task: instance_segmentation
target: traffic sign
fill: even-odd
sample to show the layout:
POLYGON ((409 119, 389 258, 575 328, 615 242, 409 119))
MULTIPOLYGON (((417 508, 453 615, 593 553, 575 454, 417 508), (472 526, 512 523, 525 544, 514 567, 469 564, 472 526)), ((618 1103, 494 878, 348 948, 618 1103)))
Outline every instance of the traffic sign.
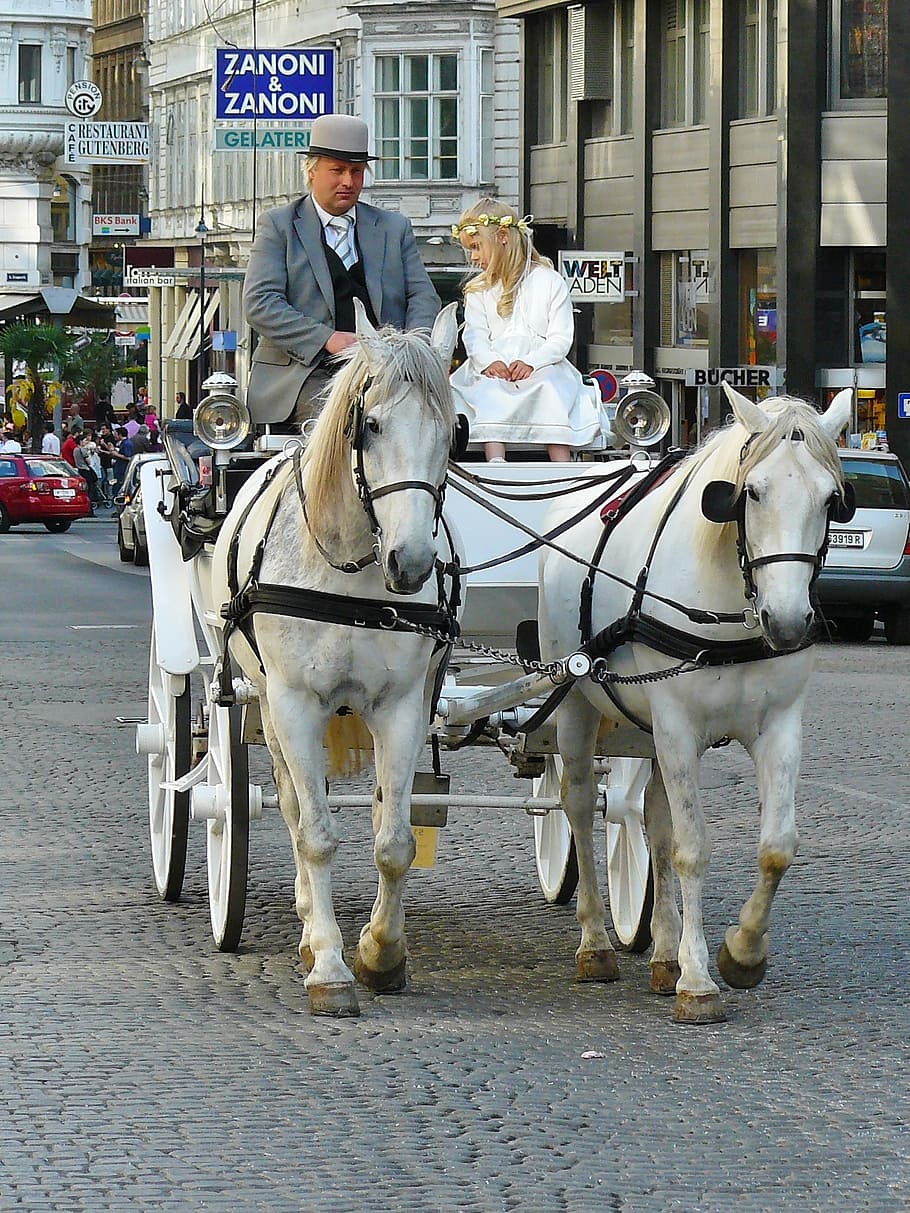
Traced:
POLYGON ((65 95, 65 104, 68 111, 78 118, 88 118, 93 116, 101 109, 103 98, 101 91, 96 84, 89 80, 80 80, 75 82, 70 86, 65 95))
POLYGON ((901 419, 910 419, 910 392, 902 392, 897 394, 897 416, 901 419))
POLYGON ((596 382, 600 391, 602 402, 607 403, 614 399, 618 390, 618 382, 615 375, 610 371, 606 369, 594 369, 589 372, 590 377, 596 382))

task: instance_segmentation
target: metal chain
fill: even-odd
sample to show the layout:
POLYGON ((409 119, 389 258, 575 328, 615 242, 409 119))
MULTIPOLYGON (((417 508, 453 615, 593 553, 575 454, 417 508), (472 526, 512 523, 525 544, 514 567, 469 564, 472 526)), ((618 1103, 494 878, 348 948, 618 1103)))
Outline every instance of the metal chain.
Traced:
MULTIPOLYGON (((689 672, 695 672, 705 667, 697 661, 688 660, 662 671, 645 674, 623 676, 610 671, 602 658, 594 662, 590 676, 595 682, 625 685, 638 685, 662 681, 689 672)), ((514 653, 459 639, 459 647, 480 655, 492 658, 502 663, 517 666, 528 672, 536 672, 555 678, 564 678, 567 674, 561 662, 546 663, 522 658, 514 653)), ((401 629, 417 633, 445 644, 452 644, 452 637, 441 631, 428 626, 399 619, 397 624, 401 629)))

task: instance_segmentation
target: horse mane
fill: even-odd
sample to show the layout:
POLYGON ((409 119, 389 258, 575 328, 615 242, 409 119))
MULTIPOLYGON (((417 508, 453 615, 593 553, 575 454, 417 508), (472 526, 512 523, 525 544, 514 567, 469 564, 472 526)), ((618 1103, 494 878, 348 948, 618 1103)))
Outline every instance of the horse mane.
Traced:
MULTIPOLYGON (((710 480, 728 480, 734 484, 737 495, 741 493, 750 471, 767 457, 776 446, 799 432, 811 457, 831 473, 840 492, 844 490, 843 472, 834 441, 820 423, 821 416, 814 406, 796 397, 782 396, 763 400, 759 406, 771 418, 771 425, 753 436, 738 420, 712 433, 680 465, 679 476, 691 475, 689 492, 700 492, 710 480)), ((735 523, 720 525, 705 519, 700 510, 693 512, 693 545, 706 555, 724 542, 730 542, 736 531, 735 523)), ((673 476, 673 485, 680 482, 673 476)))
POLYGON ((362 339, 338 356, 341 366, 334 378, 303 458, 306 475, 307 512, 312 530, 320 533, 331 518, 356 506, 357 496, 351 475, 352 436, 348 424, 354 402, 368 384, 378 389, 379 399, 388 399, 402 383, 413 385, 431 412, 450 429, 454 431, 455 411, 447 371, 426 330, 401 331, 388 326, 362 339))

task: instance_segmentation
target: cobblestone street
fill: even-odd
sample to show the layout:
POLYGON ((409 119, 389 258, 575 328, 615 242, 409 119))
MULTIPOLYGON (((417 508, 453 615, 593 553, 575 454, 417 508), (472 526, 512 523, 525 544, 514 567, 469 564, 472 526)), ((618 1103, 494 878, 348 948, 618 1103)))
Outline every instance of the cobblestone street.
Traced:
MULTIPOLYGON (((133 727, 116 721, 145 715, 149 611, 147 578, 91 557, 85 531, 66 540, 20 533, 0 550, 0 714, 3 805, 0 832, 0 1071, 0 1208, 54 1211, 453 1211, 763 1213, 889 1213, 910 1208, 907 786, 906 704, 910 650, 884 644, 821 645, 808 703, 799 814, 802 848, 775 901, 768 978, 755 992, 723 990, 729 1022, 712 1028, 682 1028, 671 1023, 672 1001, 649 995, 647 956, 622 956, 622 982, 608 987, 574 984, 575 906, 545 906, 537 887, 531 821, 502 812, 451 812, 434 870, 411 874, 407 901, 412 984, 403 996, 361 998, 359 1021, 309 1018, 299 962, 290 847, 277 812, 252 825, 250 891, 243 939, 237 954, 218 954, 210 940, 203 827, 191 824, 185 896, 174 906, 158 900, 150 870, 144 761, 134 754, 133 727)), ((715 846, 704 912, 712 952, 752 887, 757 834, 756 789, 746 753, 733 746, 706 756, 702 778, 715 846)), ((343 814, 335 900, 344 937, 352 947, 375 894, 367 814, 343 814)), ((514 790, 510 769, 495 750, 446 757, 455 791, 514 790)), ((266 751, 256 749, 253 764, 265 773, 266 751)))

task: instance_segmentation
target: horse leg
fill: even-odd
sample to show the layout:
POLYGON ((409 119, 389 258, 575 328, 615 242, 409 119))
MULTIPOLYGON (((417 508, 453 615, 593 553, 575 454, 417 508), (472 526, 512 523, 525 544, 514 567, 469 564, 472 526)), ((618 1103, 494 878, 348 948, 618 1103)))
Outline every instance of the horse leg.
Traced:
POLYGON ((311 1013, 315 1015, 350 1016, 359 1014, 353 975, 342 958, 343 941, 333 910, 331 865, 338 844, 326 796, 323 742, 325 714, 316 701, 309 702, 299 689, 291 689, 271 674, 268 685, 268 698, 272 728, 296 794, 299 815, 296 832, 290 827, 295 846, 295 858, 304 871, 306 883, 298 882, 296 892, 303 895, 313 965, 305 981, 311 1013), (309 905, 303 891, 308 885, 309 905))
POLYGON ((265 696, 260 694, 260 705, 263 730, 273 763, 274 776, 278 794, 279 808, 290 835, 295 864, 295 909, 302 926, 301 940, 298 946, 298 953, 308 973, 313 968, 314 958, 309 943, 310 928, 309 924, 311 901, 309 882, 300 847, 299 805, 296 790, 269 715, 265 696))
POLYGON ((420 751, 426 739, 426 716, 423 693, 421 689, 399 705, 393 714, 385 714, 370 723, 374 735, 377 785, 373 801, 374 861, 378 874, 378 888, 370 919, 361 931, 353 972, 361 983, 378 992, 389 993, 404 990, 407 979, 407 951, 403 897, 407 874, 416 849, 410 822, 410 799, 414 772, 420 751))
POLYGON ((753 892, 741 909, 738 927, 729 926, 717 957, 718 968, 725 982, 733 988, 752 988, 761 982, 766 973, 768 944, 767 933, 773 899, 781 879, 795 857, 798 844, 798 835, 795 822, 795 788, 801 757, 802 730, 800 705, 797 709, 779 715, 758 737, 749 748, 755 765, 761 805, 761 820, 758 853, 758 878, 753 892))
POLYGON ((677 957, 680 941, 681 921, 676 901, 671 858, 673 838, 669 804, 659 763, 655 760, 645 795, 644 810, 654 881, 654 904, 651 922, 651 931, 654 943, 650 964, 650 990, 663 995, 674 995, 681 972, 677 957))
POLYGON ((564 764, 560 799, 570 823, 575 844, 579 876, 576 916, 581 928, 581 939, 576 955, 576 979, 583 982, 617 980, 620 975, 615 952, 606 930, 605 907, 598 885, 594 853, 593 836, 596 789, 593 766, 596 737, 600 721, 600 713, 579 691, 572 691, 558 708, 557 721, 558 748, 564 764))
POLYGON ((697 1024, 724 1022, 725 1016, 717 987, 708 972, 708 952, 704 936, 702 902, 704 879, 710 856, 710 848, 701 802, 698 777, 699 756, 691 736, 683 727, 665 728, 654 718, 655 744, 670 807, 673 830, 673 865, 679 879, 682 897, 682 931, 678 956, 681 975, 676 985, 675 1022, 697 1024))

